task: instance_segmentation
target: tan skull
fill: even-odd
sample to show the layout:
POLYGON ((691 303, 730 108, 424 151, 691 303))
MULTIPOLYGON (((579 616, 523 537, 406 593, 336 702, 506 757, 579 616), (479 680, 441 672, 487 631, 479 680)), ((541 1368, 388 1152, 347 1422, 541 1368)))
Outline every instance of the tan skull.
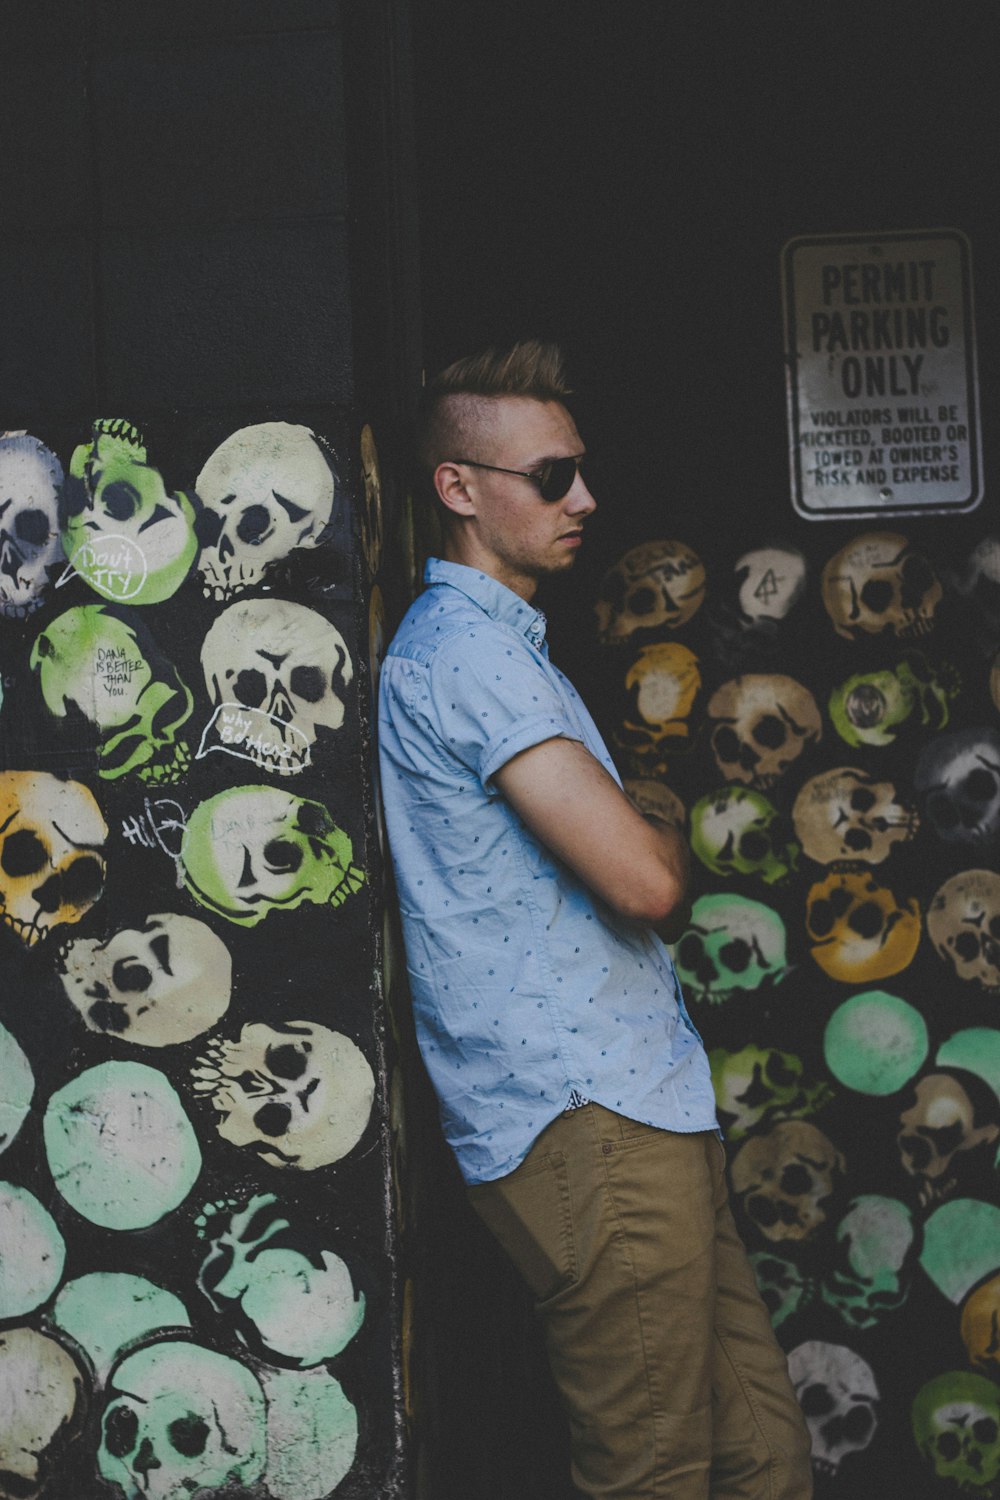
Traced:
POLYGON ((86 786, 42 772, 0 772, 0 918, 26 945, 33 945, 56 925, 78 922, 102 894, 105 871, 104 847, 109 832, 97 803, 86 786))
POLYGON ((870 874, 836 870, 812 886, 808 894, 806 923, 814 960, 829 977, 848 983, 864 983, 900 972, 911 962, 920 941, 921 921, 917 898, 899 900, 890 889, 878 885, 870 874))
POLYGON ((971 1363, 996 1380, 1000 1373, 1000 1275, 994 1275, 971 1292, 962 1310, 960 1332, 971 1363))
POLYGON ((911 548, 907 538, 895 533, 869 532, 855 538, 826 562, 821 579, 822 600, 838 634, 850 639, 891 631, 902 639, 926 634, 932 627, 935 613, 944 591, 930 562, 911 548))
POLYGON ((763 790, 773 785, 799 757, 806 746, 819 741, 822 731, 821 717, 812 694, 795 679, 779 674, 744 674, 721 685, 708 704, 712 748, 721 773, 728 779, 763 790))
POLYGON ((1000 1126, 989 1121, 977 1126, 975 1105, 964 1085, 948 1073, 931 1073, 918 1081, 913 1090, 913 1103, 901 1113, 897 1142, 904 1170, 918 1182, 921 1205, 925 1207, 938 1202, 955 1190, 960 1156, 982 1144, 995 1142, 1000 1134, 1000 1126))
POLYGON ((789 1120, 774 1125, 768 1132, 749 1138, 740 1148, 732 1162, 732 1188, 745 1213, 769 1242, 802 1241, 813 1239, 827 1221, 827 1203, 832 1197, 846 1168, 843 1155, 819 1128, 804 1120, 789 1120))
POLYGON ((705 572, 700 558, 684 543, 671 540, 656 540, 641 544, 628 551, 604 577, 596 609, 600 641, 607 643, 617 643, 625 640, 636 631, 659 627, 676 629, 690 619, 702 603, 705 590, 705 572))
POLYGON ((643 815, 655 817, 682 830, 686 823, 686 813, 682 802, 674 791, 659 781, 639 779, 623 781, 623 788, 638 809, 643 815))
POLYGON ((944 882, 932 899, 927 916, 928 935, 942 958, 950 961, 959 978, 978 984, 991 993, 1000 992, 1000 874, 990 870, 976 869, 961 872, 944 882))
POLYGON ((842 861, 858 861, 873 865, 884 861, 896 843, 909 840, 916 834, 919 821, 916 812, 898 800, 895 787, 888 781, 878 781, 855 768, 842 767, 817 775, 806 782, 796 797, 792 815, 796 834, 807 856, 822 865, 842 861))
POLYGON ((80 1435, 86 1411, 87 1392, 83 1377, 74 1359, 53 1339, 27 1326, 0 1331, 0 1496, 5 1500, 36 1500, 44 1491, 53 1468, 59 1463, 67 1446, 80 1435))
POLYGON ((677 643, 657 643, 643 647, 626 675, 625 682, 632 705, 615 734, 616 743, 632 757, 645 773, 660 774, 665 768, 667 755, 673 750, 685 750, 690 734, 689 719, 702 684, 697 657, 687 648, 677 643))

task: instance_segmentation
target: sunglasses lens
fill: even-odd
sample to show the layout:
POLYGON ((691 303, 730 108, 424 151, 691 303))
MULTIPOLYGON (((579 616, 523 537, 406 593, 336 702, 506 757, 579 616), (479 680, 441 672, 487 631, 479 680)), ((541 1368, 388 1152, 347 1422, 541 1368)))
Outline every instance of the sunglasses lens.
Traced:
POLYGON ((577 459, 570 457, 555 460, 546 465, 540 476, 539 490, 543 500, 554 502, 563 498, 573 485, 578 468, 577 459))

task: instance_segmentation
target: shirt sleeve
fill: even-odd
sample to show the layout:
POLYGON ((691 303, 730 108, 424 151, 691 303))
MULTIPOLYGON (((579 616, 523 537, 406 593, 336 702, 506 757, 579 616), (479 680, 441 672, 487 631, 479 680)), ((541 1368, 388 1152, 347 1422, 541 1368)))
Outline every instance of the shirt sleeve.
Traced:
POLYGON ((489 791, 488 782, 513 756, 539 743, 559 736, 583 742, 582 729, 574 720, 543 658, 521 637, 500 627, 479 624, 453 638, 435 657, 430 676, 430 695, 439 741, 471 771, 489 791))

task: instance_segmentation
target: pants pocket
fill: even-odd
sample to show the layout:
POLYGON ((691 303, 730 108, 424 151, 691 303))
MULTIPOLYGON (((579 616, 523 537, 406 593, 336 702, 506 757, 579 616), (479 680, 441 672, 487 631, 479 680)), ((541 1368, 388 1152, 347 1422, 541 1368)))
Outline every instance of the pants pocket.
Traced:
POLYGON ((573 1231, 568 1168, 563 1152, 549 1152, 498 1180, 474 1186, 467 1190, 470 1203, 511 1260, 538 1302, 546 1301, 575 1282, 578 1272, 573 1231))

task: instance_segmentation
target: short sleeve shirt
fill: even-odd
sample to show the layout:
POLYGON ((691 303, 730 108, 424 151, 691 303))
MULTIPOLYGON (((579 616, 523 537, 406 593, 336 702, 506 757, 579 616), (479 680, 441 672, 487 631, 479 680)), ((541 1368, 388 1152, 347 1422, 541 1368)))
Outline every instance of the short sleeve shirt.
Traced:
POLYGON ((469 1184, 501 1177, 518 1165, 541 1130, 579 1095, 643 1123, 684 1133, 715 1128, 715 1108, 707 1057, 685 1009, 668 950, 649 930, 621 918, 537 840, 497 790, 492 777, 512 756, 556 736, 579 741, 618 779, 601 736, 573 686, 548 658, 544 617, 529 603, 483 572, 433 558, 427 565, 424 590, 402 622, 383 663, 380 685, 379 735, 383 801, 396 879, 419 1047, 439 1097, 444 1131, 469 1184))

